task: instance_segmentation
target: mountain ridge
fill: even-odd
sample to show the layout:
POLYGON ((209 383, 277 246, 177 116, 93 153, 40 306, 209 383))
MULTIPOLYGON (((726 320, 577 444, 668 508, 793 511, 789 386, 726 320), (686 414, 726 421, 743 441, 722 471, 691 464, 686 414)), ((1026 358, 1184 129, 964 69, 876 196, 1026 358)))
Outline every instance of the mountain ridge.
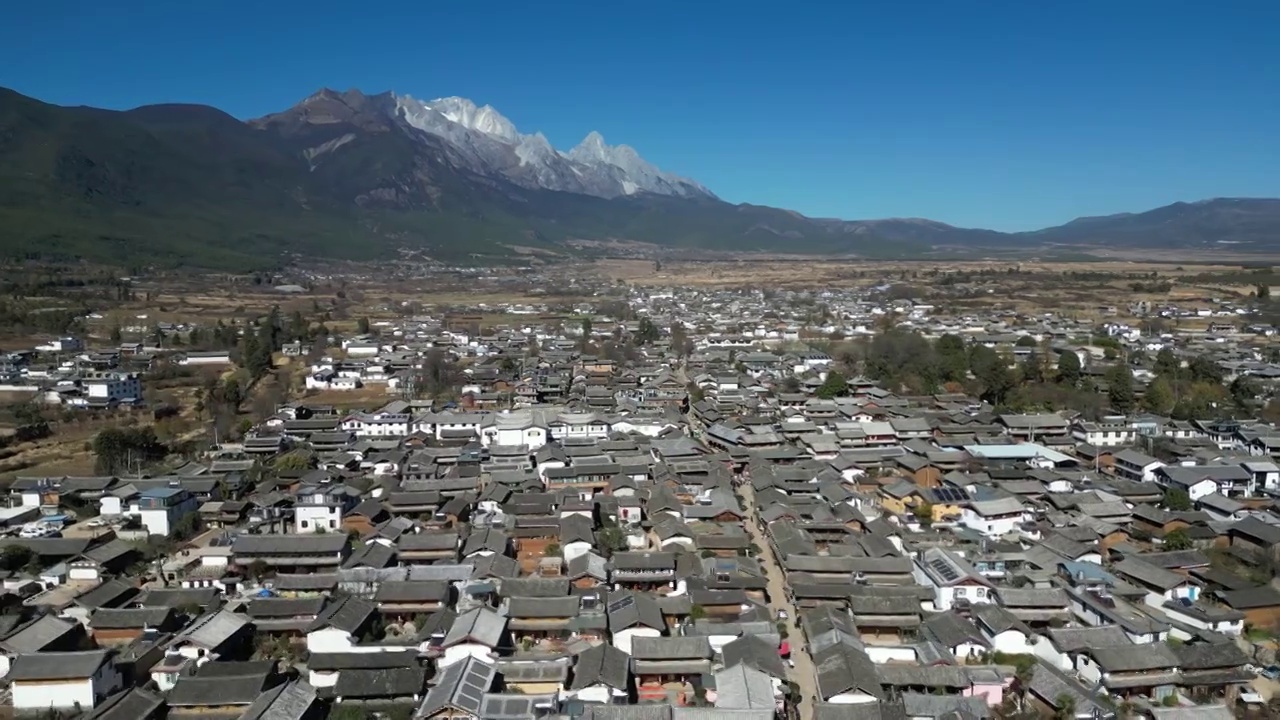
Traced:
POLYGON ((276 266, 298 256, 356 259, 389 258, 411 253, 449 261, 517 262, 516 248, 540 249, 552 255, 572 255, 593 244, 645 246, 649 251, 779 252, 884 257, 936 257, 954 251, 1007 254, 1063 247, 1198 248, 1230 246, 1237 251, 1274 251, 1280 248, 1280 199, 1221 198, 1076 221, 1023 234, 957 227, 924 218, 853 220, 810 218, 791 210, 725 202, 697 183, 652 167, 629 145, 609 146, 599 133, 589 133, 577 147, 561 152, 537 132, 526 135, 496 110, 458 97, 425 102, 394 94, 322 89, 283 111, 247 121, 199 104, 160 104, 121 111, 55 106, 0 88, 0 254, 12 258, 39 257, 222 268, 276 266))

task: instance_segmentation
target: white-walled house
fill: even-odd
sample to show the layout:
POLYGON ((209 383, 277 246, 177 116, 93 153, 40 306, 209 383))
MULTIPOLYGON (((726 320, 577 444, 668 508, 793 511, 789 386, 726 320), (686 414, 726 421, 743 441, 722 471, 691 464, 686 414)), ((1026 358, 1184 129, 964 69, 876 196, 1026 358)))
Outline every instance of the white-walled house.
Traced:
POLYGON ((1084 421, 1079 421, 1072 424, 1071 429, 1072 437, 1078 441, 1098 447, 1117 447, 1129 445, 1135 441, 1137 433, 1134 427, 1124 420, 1119 421, 1102 421, 1098 422, 1084 421))
POLYGON ((591 647, 577 655, 573 669, 573 679, 569 687, 562 693, 565 698, 575 698, 585 703, 606 704, 627 704, 630 673, 630 655, 606 642, 591 647))
POLYGON ((548 430, 534 413, 529 411, 516 411, 511 413, 494 415, 481 431, 481 442, 486 447, 495 445, 513 447, 524 446, 533 452, 545 445, 548 439, 548 430))
MULTIPOLYGON (((1184 491, 1193 502, 1213 493, 1219 491, 1219 484, 1207 476, 1204 466, 1194 467, 1163 467, 1156 471, 1155 476, 1156 483, 1167 489, 1175 489, 1184 491)), ((1242 473, 1246 474, 1243 469, 1237 466, 1233 466, 1242 473)))
POLYGON ((912 571, 916 584, 932 589, 934 610, 947 611, 959 604, 976 604, 993 602, 991 595, 992 584, 961 557, 942 548, 928 548, 915 558, 912 571))
POLYGON ((28 712, 55 709, 93 709, 103 700, 123 688, 124 680, 114 661, 114 655, 109 650, 91 650, 87 651, 34 653, 17 656, 8 676, 11 688, 13 708, 20 712, 28 712))
POLYGON ((1193 601, 1199 596, 1200 587, 1194 584, 1186 577, 1147 562, 1136 557, 1127 557, 1111 566, 1112 573, 1147 592, 1143 602, 1148 606, 1158 608, 1162 607, 1166 601, 1177 601, 1184 598, 1193 601))
POLYGON ((150 535, 169 536, 178 522, 185 516, 198 510, 199 502, 191 493, 180 487, 163 487, 161 488, 150 488, 141 492, 135 502, 131 504, 129 514, 135 515, 150 535))
POLYGON ((994 651, 1009 654, 1030 654, 1035 643, 1042 639, 1006 609, 997 605, 984 604, 972 606, 972 620, 994 651))
POLYGON ((412 415, 405 413, 379 413, 369 414, 357 413, 348 416, 342 420, 341 426, 343 430, 354 431, 358 437, 404 437, 410 434, 412 415))
POLYGON ((612 646, 630 655, 633 641, 637 637, 661 637, 666 628, 661 609, 652 598, 644 594, 634 594, 628 591, 620 591, 610 595, 608 610, 608 620, 612 635, 612 646))
POLYGON ((1113 457, 1113 470, 1120 477, 1135 482, 1155 482, 1155 473, 1166 465, 1164 463, 1153 457, 1132 449, 1126 449, 1115 453, 1113 457))
POLYGON ((993 500, 975 501, 962 511, 959 524, 991 538, 997 538, 1015 532, 1019 526, 1029 519, 1026 509, 1018 499, 1011 497, 1004 497, 993 500))
MULTIPOLYGON (((328 606, 306 634, 306 646, 309 653, 374 652, 385 652, 387 647, 360 643, 360 637, 378 615, 377 606, 370 602, 354 596, 348 596, 338 600, 330 600, 330 603, 340 603, 340 607, 335 608, 328 606)), ((391 646, 402 651, 403 646, 391 646)))
POLYGON ((559 414, 547 424, 550 437, 557 440, 568 438, 588 437, 599 439, 604 439, 608 437, 611 429, 609 422, 594 413, 588 412, 564 412, 559 414))
POLYGON ((437 661, 438 667, 443 668, 471 657, 486 662, 491 662, 496 648, 503 644, 508 635, 507 630, 508 619, 488 608, 479 607, 468 611, 456 618, 440 645, 443 654, 437 661))

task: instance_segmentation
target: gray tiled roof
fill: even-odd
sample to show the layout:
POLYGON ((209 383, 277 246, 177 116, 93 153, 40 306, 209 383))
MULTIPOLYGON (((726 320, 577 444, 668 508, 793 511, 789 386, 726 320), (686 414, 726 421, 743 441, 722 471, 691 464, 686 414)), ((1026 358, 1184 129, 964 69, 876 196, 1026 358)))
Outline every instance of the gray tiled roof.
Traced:
POLYGON ((447 647, 466 642, 472 642, 494 648, 500 643, 507 624, 508 619, 487 608, 475 608, 457 617, 444 639, 442 646, 447 647))
POLYGON ((318 701, 315 689, 304 681, 298 680, 287 684, 279 686, 260 695, 240 717, 239 720, 304 720, 309 717, 312 709, 318 701))
POLYGON ((606 642, 589 648, 578 655, 573 670, 573 679, 569 686, 569 690, 579 690, 597 684, 602 684, 612 688, 623 690, 627 689, 630 670, 630 655, 606 642))
POLYGON ((13 654, 35 653, 40 651, 62 636, 76 629, 77 625, 47 613, 16 629, 0 642, 0 647, 13 654))
POLYGON ((472 657, 468 657, 445 668, 439 672, 435 685, 430 689, 420 705, 415 717, 431 717, 446 709, 455 709, 478 717, 484 696, 493 686, 496 670, 494 666, 472 657))
POLYGON ((92 677, 104 663, 109 661, 111 654, 107 649, 69 652, 46 652, 18 655, 13 661, 7 680, 11 682, 83 679, 92 677))

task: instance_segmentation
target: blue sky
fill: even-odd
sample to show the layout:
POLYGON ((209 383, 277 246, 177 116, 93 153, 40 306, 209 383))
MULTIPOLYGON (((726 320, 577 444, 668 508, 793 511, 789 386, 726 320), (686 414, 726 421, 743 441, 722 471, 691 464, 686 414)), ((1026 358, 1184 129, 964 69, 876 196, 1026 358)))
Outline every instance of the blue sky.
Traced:
POLYGON ((199 102, 248 118, 286 107, 321 87, 393 90, 423 98, 459 94, 496 107, 526 132, 540 130, 564 150, 595 129, 611 143, 626 142, 660 167, 695 178, 729 201, 775 205, 826 218, 925 217, 965 226, 1018 230, 1057 224, 1078 216, 1142 210, 1172 202, 1219 196, 1280 196, 1280 3, 1263 0, 1206 3, 1187 0, 1047 3, 1005 0, 874 3, 742 2, 534 3, 328 2, 44 2, 11 7, 0 30, 0 84, 50 102, 122 108, 157 102, 199 102))

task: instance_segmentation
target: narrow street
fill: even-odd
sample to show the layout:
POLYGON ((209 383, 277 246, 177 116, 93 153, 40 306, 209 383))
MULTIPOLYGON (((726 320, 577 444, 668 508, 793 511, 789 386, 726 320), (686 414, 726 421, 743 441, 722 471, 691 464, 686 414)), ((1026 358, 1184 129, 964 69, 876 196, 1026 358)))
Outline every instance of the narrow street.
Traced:
POLYGON ((739 487, 748 515, 745 525, 753 543, 761 549, 760 562, 766 573, 770 609, 775 617, 780 609, 787 614, 786 624, 791 653, 796 667, 789 669, 791 681, 797 684, 802 698, 799 707, 799 717, 803 720, 812 720, 817 696, 816 672, 809 651, 807 642, 799 628, 797 612, 786 590, 783 570, 774 554, 772 547, 760 529, 760 521, 753 489, 749 482, 745 482, 739 487))

